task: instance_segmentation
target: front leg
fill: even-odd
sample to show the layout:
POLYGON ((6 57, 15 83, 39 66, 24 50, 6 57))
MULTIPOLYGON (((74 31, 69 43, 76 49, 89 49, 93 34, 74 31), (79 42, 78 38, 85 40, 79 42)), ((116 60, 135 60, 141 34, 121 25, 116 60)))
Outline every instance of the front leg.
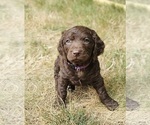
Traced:
POLYGON ((119 105, 118 103, 109 96, 105 88, 103 78, 101 78, 103 77, 99 78, 99 80, 93 84, 93 86, 96 90, 99 96, 101 101, 107 108, 108 109, 111 111, 115 110, 119 105))
POLYGON ((66 79, 60 78, 59 78, 57 82, 56 80, 56 86, 57 96, 57 100, 60 105, 64 105, 66 108, 66 101, 67 91, 68 81, 66 79))

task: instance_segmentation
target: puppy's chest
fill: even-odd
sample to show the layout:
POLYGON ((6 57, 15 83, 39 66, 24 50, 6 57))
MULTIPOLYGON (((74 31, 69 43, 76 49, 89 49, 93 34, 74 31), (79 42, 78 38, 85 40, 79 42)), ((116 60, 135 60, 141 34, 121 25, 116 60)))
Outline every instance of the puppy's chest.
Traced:
POLYGON ((88 80, 89 78, 90 80, 90 77, 86 72, 82 71, 78 71, 76 72, 75 73, 75 79, 78 81, 87 82, 88 80))
POLYGON ((76 71, 76 73, 75 73, 78 78, 81 79, 85 79, 86 75, 87 74, 83 71, 76 71))
POLYGON ((92 79, 90 79, 90 76, 88 76, 87 72, 81 71, 77 71, 76 73, 75 71, 75 76, 73 80, 71 80, 74 85, 86 85, 90 84, 92 79))
POLYGON ((90 76, 89 72, 88 72, 84 70, 82 71, 76 71, 72 73, 72 76, 68 76, 68 78, 71 82, 72 84, 77 85, 86 85, 90 84, 92 80, 90 76))

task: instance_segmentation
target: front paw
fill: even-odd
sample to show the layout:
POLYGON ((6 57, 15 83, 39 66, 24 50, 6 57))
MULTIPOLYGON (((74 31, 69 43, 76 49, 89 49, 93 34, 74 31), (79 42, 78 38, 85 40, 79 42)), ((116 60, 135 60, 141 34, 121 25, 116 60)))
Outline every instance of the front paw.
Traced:
POLYGON ((103 103, 107 108, 108 110, 113 111, 119 106, 118 102, 117 102, 114 100, 110 98, 105 100, 104 99, 103 103))

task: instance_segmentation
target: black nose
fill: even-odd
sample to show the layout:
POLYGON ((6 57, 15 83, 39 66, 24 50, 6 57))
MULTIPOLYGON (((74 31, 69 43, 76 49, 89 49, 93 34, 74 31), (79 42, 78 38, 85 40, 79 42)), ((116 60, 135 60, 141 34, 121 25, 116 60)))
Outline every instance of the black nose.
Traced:
POLYGON ((79 56, 80 55, 80 51, 76 50, 75 50, 71 53, 75 56, 79 56))

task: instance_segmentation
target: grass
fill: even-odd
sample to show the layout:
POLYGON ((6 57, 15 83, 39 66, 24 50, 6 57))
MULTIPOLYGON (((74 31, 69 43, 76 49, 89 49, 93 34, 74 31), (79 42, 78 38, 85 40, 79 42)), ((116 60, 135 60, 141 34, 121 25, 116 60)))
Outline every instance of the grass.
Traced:
POLYGON ((143 4, 149 1, 142 1, 138 0, 137 3, 131 2, 127 2, 126 27, 127 27, 126 38, 126 47, 127 45, 126 52, 126 61, 127 65, 126 76, 126 92, 128 97, 133 97, 131 98, 137 100, 140 105, 140 108, 136 111, 131 112, 127 112, 127 124, 149 124, 150 120, 145 118, 150 115, 149 114, 149 108, 150 104, 149 97, 150 97, 149 90, 149 80, 150 72, 149 74, 150 66, 150 62, 149 64, 150 58, 149 50, 150 45, 148 41, 150 39, 149 26, 150 26, 149 19, 150 18, 148 6, 143 4), (141 2, 142 4, 138 4, 141 2))
POLYGON ((144 108, 146 104, 150 104, 147 100, 149 99, 144 96, 148 94, 146 94, 149 90, 149 79, 150 73, 149 75, 150 66, 148 62, 150 61, 149 50, 150 43, 147 41, 150 37, 148 30, 149 24, 148 18, 150 17, 149 15, 149 11, 148 9, 141 6, 136 7, 136 5, 130 4, 129 4, 127 13, 127 23, 129 34, 127 34, 127 47, 128 45, 127 52, 127 65, 130 65, 128 70, 127 71, 127 88, 129 96, 132 96, 141 102, 144 108), (134 34, 130 35, 131 31, 134 34), (132 61, 132 65, 131 63, 132 61))
POLYGON ((110 0, 110 1, 122 4, 125 4, 127 2, 124 0, 110 0))
POLYGON ((69 110, 69 111, 65 109, 60 109, 60 112, 56 115, 57 114, 53 115, 51 114, 50 116, 46 111, 44 115, 45 119, 47 119, 47 121, 50 121, 50 124, 61 125, 59 124, 63 125, 67 125, 69 124, 76 125, 91 125, 98 124, 100 123, 96 122, 94 118, 86 113, 87 112, 83 110, 79 110, 75 109, 72 111, 69 110))
POLYGON ((26 75, 25 94, 25 109, 26 125, 32 124, 49 125, 93 125, 118 124, 119 122, 124 123, 125 113, 125 68, 126 64, 125 51, 125 11, 123 8, 112 5, 108 5, 105 3, 98 3, 91 0, 49 0, 27 0, 25 4, 25 71, 26 75), (67 104, 68 108, 66 109, 57 108, 52 107, 55 100, 55 87, 53 75, 53 70, 54 62, 58 54, 57 49, 57 45, 61 35, 62 31, 76 25, 83 25, 93 29, 97 32, 106 45, 105 51, 103 55, 98 58, 101 64, 101 73, 105 80, 105 84, 109 94, 115 99, 119 102, 120 106, 118 110, 113 112, 108 111, 100 102, 94 88, 88 87, 85 89, 78 87, 74 93, 68 93, 68 99, 69 103, 67 104))

